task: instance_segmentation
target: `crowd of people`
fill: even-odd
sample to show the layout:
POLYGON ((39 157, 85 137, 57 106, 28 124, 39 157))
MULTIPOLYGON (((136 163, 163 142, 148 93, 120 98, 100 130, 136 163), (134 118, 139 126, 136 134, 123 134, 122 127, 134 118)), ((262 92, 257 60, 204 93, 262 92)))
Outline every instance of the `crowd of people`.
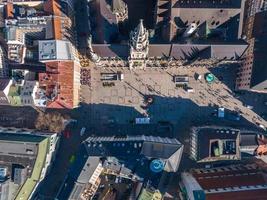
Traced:
POLYGON ((86 85, 91 86, 91 76, 90 69, 86 69, 82 68, 81 70, 81 74, 80 81, 81 85, 86 85))

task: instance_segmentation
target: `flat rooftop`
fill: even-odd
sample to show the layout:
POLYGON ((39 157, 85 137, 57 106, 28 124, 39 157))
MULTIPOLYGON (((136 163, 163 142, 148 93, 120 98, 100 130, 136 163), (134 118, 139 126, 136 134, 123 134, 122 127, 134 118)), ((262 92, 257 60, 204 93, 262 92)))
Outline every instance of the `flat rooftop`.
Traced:
POLYGON ((215 155, 213 155, 213 150, 217 148, 217 149, 221 149, 220 155, 233 154, 238 154, 239 152, 236 148, 236 140, 238 139, 239 135, 239 130, 228 128, 200 128, 195 132, 197 139, 197 154, 198 160, 200 160, 211 156, 215 158, 215 155))
POLYGON ((44 165, 45 165, 47 153, 49 150, 50 139, 51 138, 34 134, 38 134, 29 130, 13 129, 3 128, 0 131, 0 161, 4 163, 9 169, 11 171, 13 164, 21 165, 26 168, 26 166, 29 173, 26 180, 16 193, 17 193, 15 198, 16 200, 29 199, 38 183, 40 179, 44 165))
POLYGON ((73 58, 70 42, 61 40, 39 40, 39 59, 40 61, 49 60, 72 60, 73 58))
POLYGON ((37 153, 37 148, 36 144, 39 144, 37 143, 29 143, 25 142, 23 143, 19 143, 11 141, 1 141, 0 139, 0 155, 9 155, 31 157, 36 155, 37 153))

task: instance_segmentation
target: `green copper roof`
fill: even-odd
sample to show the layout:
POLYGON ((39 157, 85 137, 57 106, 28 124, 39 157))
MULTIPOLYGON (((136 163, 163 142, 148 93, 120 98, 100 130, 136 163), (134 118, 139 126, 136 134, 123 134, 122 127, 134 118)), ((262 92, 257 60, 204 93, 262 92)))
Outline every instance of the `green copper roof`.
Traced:
POLYGON ((21 105, 20 88, 21 90, 20 86, 15 85, 11 85, 9 90, 8 97, 9 100, 11 105, 21 105))
POLYGON ((45 139, 39 143, 38 148, 38 153, 34 166, 31 177, 26 180, 26 181, 20 189, 15 199, 16 200, 28 200, 33 192, 39 181, 41 176, 42 170, 45 164, 47 152, 49 147, 49 143, 50 139, 48 138, 45 139))
POLYGON ((210 73, 208 74, 207 74, 205 78, 208 83, 212 83, 215 79, 214 75, 210 73))

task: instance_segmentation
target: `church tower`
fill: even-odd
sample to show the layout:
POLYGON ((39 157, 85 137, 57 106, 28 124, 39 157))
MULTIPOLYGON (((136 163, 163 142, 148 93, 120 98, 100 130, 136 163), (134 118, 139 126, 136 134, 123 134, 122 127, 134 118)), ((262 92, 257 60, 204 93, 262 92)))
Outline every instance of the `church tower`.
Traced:
POLYGON ((135 30, 130 32, 130 54, 128 60, 130 69, 137 68, 141 69, 145 69, 147 61, 148 56, 149 44, 148 31, 144 28, 143 21, 141 18, 139 25, 135 28, 135 30))

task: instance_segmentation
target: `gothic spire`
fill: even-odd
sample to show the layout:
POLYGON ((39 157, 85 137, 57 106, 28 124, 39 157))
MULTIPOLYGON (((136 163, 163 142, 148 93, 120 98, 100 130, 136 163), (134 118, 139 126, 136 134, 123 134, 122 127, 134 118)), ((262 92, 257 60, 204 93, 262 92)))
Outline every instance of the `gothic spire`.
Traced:
POLYGON ((138 25, 136 29, 137 35, 139 37, 145 34, 145 29, 143 23, 143 19, 140 19, 139 25, 138 25))

